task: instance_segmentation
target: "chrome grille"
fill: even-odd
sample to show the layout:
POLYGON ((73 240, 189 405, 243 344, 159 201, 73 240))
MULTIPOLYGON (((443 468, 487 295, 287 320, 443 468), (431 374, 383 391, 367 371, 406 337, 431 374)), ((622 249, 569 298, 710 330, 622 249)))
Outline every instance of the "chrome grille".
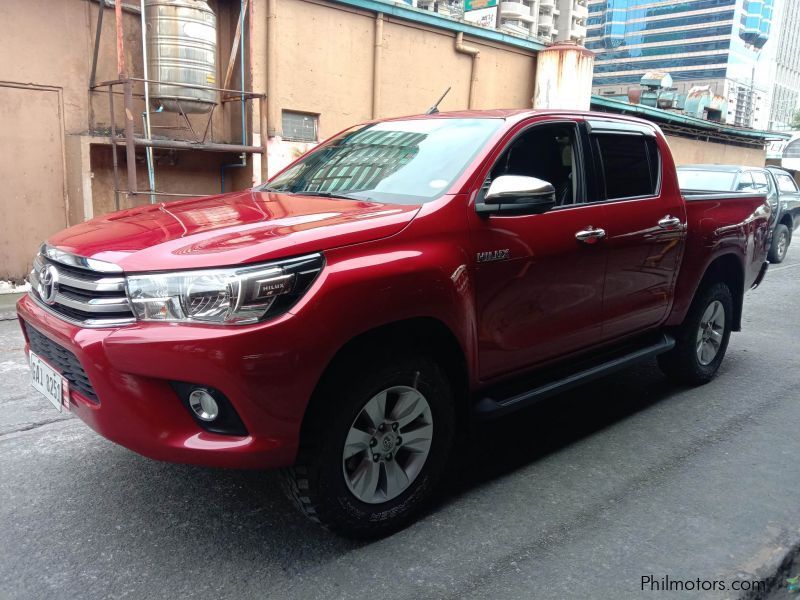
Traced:
POLYGON ((44 308, 71 322, 88 327, 108 327, 129 324, 135 321, 125 290, 125 279, 120 268, 114 264, 73 255, 44 245, 34 260, 33 269, 30 274, 31 296, 44 308))

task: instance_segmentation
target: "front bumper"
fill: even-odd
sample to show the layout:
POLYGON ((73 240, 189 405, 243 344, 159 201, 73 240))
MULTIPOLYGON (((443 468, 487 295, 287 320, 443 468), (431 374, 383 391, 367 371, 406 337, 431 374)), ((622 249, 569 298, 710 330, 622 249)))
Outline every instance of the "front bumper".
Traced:
POLYGON ((96 401, 72 388, 70 394, 71 409, 86 423, 103 436, 142 455, 161 460, 220 467, 259 468, 287 466, 295 460, 302 419, 309 399, 327 360, 317 341, 310 339, 291 314, 258 325, 230 327, 142 323, 115 329, 84 329, 63 321, 26 296, 17 303, 19 319, 77 357, 97 396, 96 401), (198 425, 171 386, 170 381, 186 382, 216 388, 226 395, 246 427, 247 436, 234 436, 208 432, 198 425))

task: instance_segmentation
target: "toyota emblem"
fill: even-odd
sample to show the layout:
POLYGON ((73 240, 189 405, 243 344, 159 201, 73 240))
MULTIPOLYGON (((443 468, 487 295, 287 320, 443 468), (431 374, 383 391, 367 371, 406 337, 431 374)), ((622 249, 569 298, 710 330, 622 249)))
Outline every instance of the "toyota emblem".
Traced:
POLYGON ((58 293, 58 271, 54 265, 48 264, 42 272, 38 284, 38 293, 42 301, 49 305, 55 304, 55 300, 58 293))

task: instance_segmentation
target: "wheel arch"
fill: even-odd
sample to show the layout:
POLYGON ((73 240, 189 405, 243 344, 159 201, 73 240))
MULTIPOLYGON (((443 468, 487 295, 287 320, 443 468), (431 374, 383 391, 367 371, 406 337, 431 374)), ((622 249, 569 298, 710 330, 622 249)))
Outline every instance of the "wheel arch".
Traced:
POLYGON ((741 324, 744 290, 744 268, 741 260, 735 253, 728 253, 717 257, 709 264, 694 294, 705 286, 719 282, 727 284, 733 298, 733 313, 732 331, 741 331, 741 324))
POLYGON ((462 420, 468 418, 469 372, 466 353, 454 332, 440 319, 427 316, 418 316, 385 323, 360 333, 351 338, 338 349, 324 370, 316 385, 303 418, 301 435, 318 411, 326 407, 321 393, 324 388, 336 378, 337 374, 357 367, 357 363, 365 358, 383 355, 388 356, 396 352, 406 350, 419 351, 430 355, 444 371, 451 383, 459 412, 457 416, 460 424, 462 420))

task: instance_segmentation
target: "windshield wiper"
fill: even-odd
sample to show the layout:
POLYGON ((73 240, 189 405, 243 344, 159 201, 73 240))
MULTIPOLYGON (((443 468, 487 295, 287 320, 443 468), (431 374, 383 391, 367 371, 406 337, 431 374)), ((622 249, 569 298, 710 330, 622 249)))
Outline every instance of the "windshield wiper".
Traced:
POLYGON ((299 191, 297 192, 293 192, 293 194, 316 197, 335 198, 341 199, 356 200, 361 200, 355 197, 344 194, 338 194, 330 192, 324 191, 299 191))
POLYGON ((282 190, 263 185, 258 191, 280 193, 292 195, 298 195, 315 197, 319 197, 340 199, 357 200, 364 201, 365 199, 343 194, 337 194, 332 192, 322 191, 296 191, 282 190))

